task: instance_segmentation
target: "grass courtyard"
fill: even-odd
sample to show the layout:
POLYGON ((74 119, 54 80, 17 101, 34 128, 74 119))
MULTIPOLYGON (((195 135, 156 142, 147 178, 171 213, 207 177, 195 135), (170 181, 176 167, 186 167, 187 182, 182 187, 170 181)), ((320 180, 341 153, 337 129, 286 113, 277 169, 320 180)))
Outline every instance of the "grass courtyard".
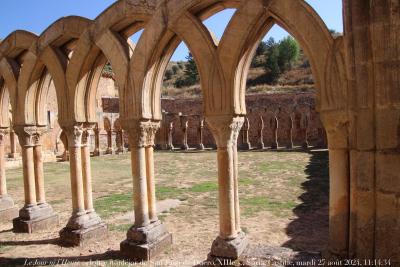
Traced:
MULTIPOLYGON (((296 251, 318 252, 324 249, 327 242, 329 185, 328 172, 328 151, 292 152, 254 152, 239 152, 239 189, 241 209, 242 228, 248 235, 252 247, 273 246, 290 248, 296 251)), ((47 200, 59 215, 61 224, 58 229, 50 229, 46 232, 29 235, 12 233, 10 224, 2 224, 0 230, 0 266, 22 266, 26 258, 31 260, 44 258, 49 260, 61 257, 70 261, 72 267, 73 262, 88 263, 92 260, 99 260, 105 265, 92 266, 112 266, 112 260, 116 257, 120 242, 125 239, 126 230, 132 225, 130 213, 133 209, 130 155, 126 154, 92 158, 93 192, 95 209, 107 224, 110 232, 109 237, 84 248, 67 248, 58 246, 58 232, 66 223, 71 213, 71 199, 68 163, 46 163, 44 167, 47 200)), ((173 235, 174 243, 172 247, 159 257, 159 259, 181 261, 198 261, 205 260, 213 239, 218 235, 217 180, 216 151, 208 152, 159 152, 155 153, 156 181, 157 200, 180 200, 179 205, 163 211, 159 216, 173 235)), ((19 207, 23 206, 22 168, 7 170, 7 178, 9 193, 14 199, 19 207)))

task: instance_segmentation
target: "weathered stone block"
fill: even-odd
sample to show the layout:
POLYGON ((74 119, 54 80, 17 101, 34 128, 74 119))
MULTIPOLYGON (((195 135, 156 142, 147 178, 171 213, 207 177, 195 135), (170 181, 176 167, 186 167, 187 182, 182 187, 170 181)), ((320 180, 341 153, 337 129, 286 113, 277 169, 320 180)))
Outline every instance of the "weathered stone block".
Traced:
POLYGON ((125 256, 133 260, 140 261, 148 261, 168 247, 172 244, 172 235, 167 232, 166 226, 160 222, 162 221, 157 221, 145 227, 137 228, 133 227, 128 231, 127 235, 127 239, 121 243, 121 253, 125 256))
POLYGON ((148 261, 152 259, 163 251, 167 248, 172 244, 172 235, 169 233, 164 233, 164 235, 158 237, 158 239, 152 243, 141 244, 137 242, 133 241, 127 239, 120 244, 121 254, 124 256, 136 261, 148 261))
POLYGON ((13 222, 13 232, 18 233, 33 233, 41 231, 50 229, 56 226, 58 226, 59 222, 59 218, 58 215, 53 213, 49 215, 30 220, 26 220, 20 217, 14 219, 13 222))
POLYGON ((14 219, 17 218, 19 213, 17 205, 13 207, 7 209, 1 210, 0 211, 0 222, 3 223, 10 222, 14 219))
POLYGON ((60 231, 60 238, 63 245, 70 246, 83 246, 90 242, 94 240, 100 240, 108 234, 107 227, 105 223, 99 223, 99 224, 92 226, 88 228, 78 229, 77 230, 66 227, 60 231))
POLYGON ((214 241, 212 245, 211 250, 209 257, 210 260, 223 258, 221 259, 232 259, 234 260, 239 258, 246 248, 248 244, 248 240, 245 234, 246 233, 241 232, 235 239, 227 240, 217 237, 214 241))

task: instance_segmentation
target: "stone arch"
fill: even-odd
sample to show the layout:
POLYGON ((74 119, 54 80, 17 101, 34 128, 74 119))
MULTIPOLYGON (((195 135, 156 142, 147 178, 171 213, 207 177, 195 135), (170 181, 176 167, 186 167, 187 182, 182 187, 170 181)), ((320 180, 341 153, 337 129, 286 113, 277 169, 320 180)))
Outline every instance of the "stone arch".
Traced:
MULTIPOLYGON (((26 55, 31 45, 37 41, 37 36, 33 33, 21 30, 17 30, 6 37, 0 44, 0 76, 3 77, 4 85, 7 88, 13 114, 13 120, 15 125, 21 122, 19 117, 21 113, 17 98, 18 81, 21 75, 20 71, 23 63, 26 64, 26 55), (17 104, 19 108, 17 113, 17 104)), ((4 98, 1 104, 7 105, 8 110, 8 102, 4 98)), ((3 94, 3 98, 8 96, 3 94)))
POLYGON ((63 125, 68 119, 68 107, 65 72, 68 64, 71 52, 73 49, 76 41, 82 33, 84 29, 90 25, 91 21, 82 17, 72 16, 59 19, 47 28, 40 36, 37 41, 30 47, 27 59, 28 64, 24 64, 21 73, 21 77, 18 83, 20 92, 18 96, 20 103, 26 103, 25 109, 20 113, 26 113, 25 117, 26 123, 35 123, 39 125, 46 125, 45 108, 49 88, 52 80, 55 84, 59 114, 59 120, 63 125))
MULTIPOLYGON (((108 60, 113 68, 115 75, 115 79, 119 90, 120 102, 125 96, 125 91, 127 80, 130 56, 136 46, 127 38, 142 29, 153 13, 156 4, 151 1, 143 2, 138 4, 125 0, 116 2, 96 18, 93 25, 86 30, 79 40, 70 65, 67 70, 67 76, 71 107, 71 114, 74 114, 74 120, 82 122, 86 121, 93 122, 97 121, 94 102, 95 102, 97 87, 104 66, 108 60)), ((120 115, 125 115, 124 105, 120 105, 120 115)))

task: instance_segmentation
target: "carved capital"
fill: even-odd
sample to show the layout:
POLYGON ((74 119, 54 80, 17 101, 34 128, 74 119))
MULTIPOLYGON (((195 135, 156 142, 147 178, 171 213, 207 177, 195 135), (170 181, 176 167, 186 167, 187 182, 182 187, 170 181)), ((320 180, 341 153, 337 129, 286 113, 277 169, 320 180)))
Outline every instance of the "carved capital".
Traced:
POLYGON ((338 149, 343 149, 348 148, 349 126, 349 119, 347 113, 344 111, 322 111, 320 114, 321 119, 325 128, 327 135, 329 148, 338 149))
POLYGON ((156 133, 160 127, 160 122, 150 121, 141 121, 135 120, 137 121, 125 121, 122 123, 124 130, 128 133, 130 145, 133 147, 147 147, 154 146, 155 142, 155 137, 156 133))
POLYGON ((69 147, 80 147, 82 143, 82 137, 84 130, 83 125, 81 124, 76 124, 71 126, 65 127, 63 127, 63 131, 64 130, 68 140, 68 143, 69 147))
POLYGON ((236 146, 239 133, 243 125, 244 121, 244 117, 236 117, 229 115, 222 116, 212 116, 205 118, 215 139, 217 144, 218 148, 226 148, 230 146, 236 146))
POLYGON ((45 127, 29 126, 14 126, 14 130, 18 137, 20 145, 24 147, 30 147, 37 146, 41 145, 41 136, 47 131, 45 127))

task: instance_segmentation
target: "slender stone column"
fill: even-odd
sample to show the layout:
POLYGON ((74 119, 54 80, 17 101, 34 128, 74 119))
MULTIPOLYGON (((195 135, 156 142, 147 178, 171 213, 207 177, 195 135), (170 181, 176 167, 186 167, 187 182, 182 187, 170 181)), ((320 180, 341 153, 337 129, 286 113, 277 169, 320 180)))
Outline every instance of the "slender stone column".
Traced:
POLYGON ((274 115, 271 119, 270 124, 271 122, 272 134, 272 138, 271 149, 278 149, 279 145, 278 140, 278 136, 279 122, 277 116, 274 115))
POLYGON ((168 142, 167 146, 169 150, 174 150, 173 140, 173 136, 174 126, 173 122, 170 122, 168 125, 168 130, 167 128, 168 134, 168 142))
POLYGON ((36 199, 38 204, 45 204, 46 202, 45 196, 44 181, 43 159, 42 150, 41 137, 45 130, 44 128, 38 128, 38 131, 34 139, 34 146, 33 150, 34 158, 35 180, 36 194, 36 199))
POLYGON ((5 137, 8 132, 8 129, 0 129, 0 221, 4 223, 17 217, 18 217, 18 208, 14 204, 13 199, 8 195, 6 182, 5 161, 5 155, 4 142, 5 137))
POLYGON ((17 148, 16 139, 16 135, 13 129, 12 131, 11 129, 10 134, 10 148, 11 150, 9 154, 9 158, 16 158, 18 157, 17 148))
POLYGON ((116 146, 117 148, 116 153, 119 154, 123 153, 124 152, 124 148, 123 133, 122 129, 120 129, 115 131, 116 135, 116 146))
POLYGON ((241 149, 246 150, 251 150, 251 144, 249 139, 249 135, 250 123, 248 117, 245 117, 244 119, 244 123, 242 129, 242 142, 241 149))
POLYGON ((293 147, 293 119, 292 114, 289 115, 288 134, 287 133, 288 140, 287 149, 293 149, 294 145, 293 147))
POLYGON ((113 150, 112 137, 112 132, 113 131, 109 130, 107 132, 107 149, 105 153, 106 154, 113 154, 113 150))
POLYGON ((15 131, 17 132, 22 151, 23 171, 24 181, 25 203, 24 207, 19 212, 19 217, 13 220, 13 232, 19 232, 30 233, 51 228, 52 227, 58 225, 58 215, 54 213, 52 207, 46 203, 45 199, 44 182, 43 163, 40 140, 41 136, 44 132, 44 128, 33 126, 15 126, 15 131))
POLYGON ((82 137, 82 145, 81 149, 82 159, 82 171, 83 177, 84 199, 84 204, 86 212, 93 212, 94 210, 93 206, 92 189, 92 180, 90 160, 90 130, 88 129, 83 132, 82 137))
POLYGON ((170 245, 172 241, 171 235, 167 231, 164 225, 158 220, 156 210, 156 201, 154 175, 154 161, 153 150, 155 135, 160 126, 159 122, 132 120, 134 121, 123 121, 123 127, 128 134, 131 151, 133 185, 134 205, 135 223, 128 231, 126 240, 121 243, 121 251, 123 255, 136 260, 149 260, 164 249, 163 248, 170 245))
POLYGON ((183 138, 181 148, 183 150, 187 150, 189 149, 188 142, 188 126, 189 128, 188 121, 188 116, 184 115, 180 115, 180 121, 181 127, 183 134, 183 138))
MULTIPOLYGON (((90 165, 90 158, 89 137, 90 133, 87 128, 85 129, 82 124, 76 124, 68 127, 64 127, 68 140, 70 155, 70 171, 72 202, 72 214, 65 228, 60 231, 60 237, 63 242, 69 245, 78 246, 82 245, 94 238, 101 238, 107 233, 106 226, 95 212, 93 208, 92 197, 91 172, 90 165)), ((91 129, 91 125, 87 127, 91 129)))
POLYGON ((98 127, 98 126, 97 124, 95 128, 94 126, 93 132, 94 130, 95 142, 95 149, 93 155, 95 156, 99 156, 101 155, 100 148, 100 131, 98 127))
POLYGON ((265 149, 264 140, 264 120, 262 114, 260 114, 259 117, 259 137, 260 149, 265 149))
POLYGON ((206 118, 208 124, 212 132, 217 143, 218 150, 217 154, 218 162, 219 205, 220 221, 220 234, 213 243, 211 251, 211 256, 226 258, 237 259, 244 250, 247 245, 247 240, 244 233, 240 230, 240 221, 238 191, 237 140, 239 133, 244 121, 243 117, 223 116, 211 116, 206 118))
POLYGON ((348 145, 348 123, 345 114, 338 112, 322 112, 321 117, 326 128, 329 141, 329 178, 330 182, 329 219, 329 245, 330 253, 336 256, 348 258, 349 242, 350 198, 350 159, 348 145))
POLYGON ((204 123, 204 119, 200 118, 199 122, 198 133, 198 149, 200 150, 204 150, 205 148, 203 142, 204 123))

